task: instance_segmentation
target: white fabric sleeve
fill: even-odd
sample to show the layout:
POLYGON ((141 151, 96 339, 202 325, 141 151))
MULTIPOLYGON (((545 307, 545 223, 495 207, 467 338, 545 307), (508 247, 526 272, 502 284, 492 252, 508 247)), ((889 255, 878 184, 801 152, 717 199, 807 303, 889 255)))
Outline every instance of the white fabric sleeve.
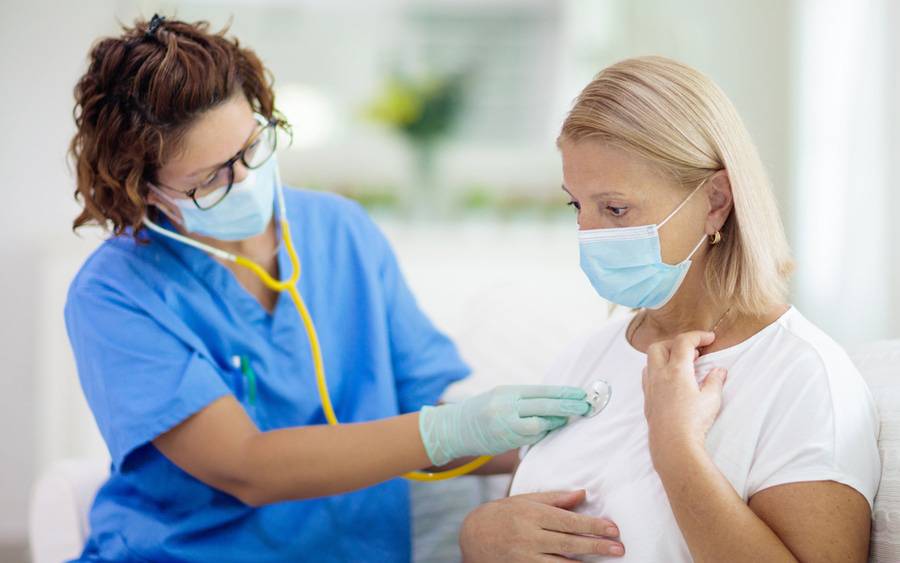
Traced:
POLYGON ((762 426, 747 480, 746 499, 767 487, 794 482, 831 480, 848 485, 861 493, 872 506, 880 477, 881 463, 877 445, 879 424, 874 402, 861 376, 843 351, 828 354, 824 358, 817 351, 811 349, 787 367, 791 372, 773 398, 762 426))

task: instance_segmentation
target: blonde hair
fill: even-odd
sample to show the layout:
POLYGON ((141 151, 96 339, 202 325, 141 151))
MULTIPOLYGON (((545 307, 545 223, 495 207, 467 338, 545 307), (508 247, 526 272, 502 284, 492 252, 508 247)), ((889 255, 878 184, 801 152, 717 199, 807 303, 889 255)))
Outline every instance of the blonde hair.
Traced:
POLYGON ((719 170, 726 170, 733 192, 733 208, 722 228, 722 242, 710 247, 704 278, 707 289, 717 302, 730 305, 734 312, 755 316, 763 315, 771 305, 786 302, 790 275, 793 266, 783 227, 769 181, 755 146, 733 105, 721 89, 710 79, 695 69, 669 59, 654 56, 628 59, 603 69, 580 93, 563 124, 558 143, 593 138, 635 153, 674 175, 687 188, 692 187, 719 170))

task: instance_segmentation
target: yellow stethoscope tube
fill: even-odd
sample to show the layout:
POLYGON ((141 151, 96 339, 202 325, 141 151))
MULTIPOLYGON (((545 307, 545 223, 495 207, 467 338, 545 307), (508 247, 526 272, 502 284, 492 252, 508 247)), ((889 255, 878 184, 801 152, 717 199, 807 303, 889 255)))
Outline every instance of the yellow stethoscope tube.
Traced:
MULTIPOLYGON (((210 246, 157 225, 145 217, 142 222, 150 229, 163 235, 199 249, 225 260, 233 262, 252 271, 269 289, 280 292, 287 291, 291 298, 302 321, 308 337, 320 401, 327 421, 329 425, 339 425, 328 390, 320 346, 315 326, 307 307, 296 286, 301 270, 300 262, 293 244, 285 209, 282 189, 279 177, 276 181, 279 209, 279 219, 282 236, 291 264, 292 272, 289 278, 282 280, 276 280, 262 267, 250 259, 210 246)), ((414 471, 403 475, 406 479, 418 481, 435 481, 448 479, 467 474, 482 466, 490 460, 492 456, 481 456, 465 464, 447 471, 437 472, 414 471)))

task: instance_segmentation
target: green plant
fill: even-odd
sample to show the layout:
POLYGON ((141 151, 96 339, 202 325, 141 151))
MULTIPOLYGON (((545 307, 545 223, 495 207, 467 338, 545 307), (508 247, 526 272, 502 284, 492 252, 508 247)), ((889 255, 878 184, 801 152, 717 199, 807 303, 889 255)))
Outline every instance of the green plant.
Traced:
POLYGON ((387 79, 381 92, 365 109, 364 114, 370 119, 388 126, 396 130, 415 144, 429 145, 450 133, 457 121, 463 105, 464 81, 463 74, 454 74, 443 77, 433 77, 418 79, 398 75, 394 75, 387 79))

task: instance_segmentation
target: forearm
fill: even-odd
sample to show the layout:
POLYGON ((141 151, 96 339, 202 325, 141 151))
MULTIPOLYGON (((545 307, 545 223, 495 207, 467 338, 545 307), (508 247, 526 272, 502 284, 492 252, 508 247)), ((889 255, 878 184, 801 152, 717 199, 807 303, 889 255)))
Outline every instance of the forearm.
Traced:
POLYGON ((252 504, 257 505, 286 500, 326 496, 355 490, 376 484, 407 472, 430 465, 418 428, 418 412, 371 422, 328 426, 323 425, 281 429, 253 434, 244 441, 241 453, 242 467, 239 473, 244 476, 246 499, 252 504))
POLYGON ((482 452, 496 452, 534 442, 557 425, 561 414, 573 411, 575 406, 587 408, 581 389, 549 386, 507 386, 472 398, 458 406, 425 407, 419 412, 370 422, 327 426, 305 426, 261 432, 232 395, 223 396, 153 440, 160 452, 184 471, 210 486, 226 492, 251 505, 332 495, 367 487, 408 472, 482 452), (524 419, 519 414, 520 402, 529 413, 524 419), (581 399, 568 399, 573 394, 581 394, 581 399))
MULTIPOLYGON (((515 469, 518 463, 518 449, 516 449, 492 456, 491 460, 470 473, 473 475, 479 475, 484 476, 488 475, 511 474, 515 469)), ((469 456, 455 460, 443 466, 426 468, 425 471, 434 472, 440 472, 450 470, 465 464, 474 460, 477 456, 469 456)))
POLYGON ((666 448, 670 452, 654 456, 654 463, 661 479, 677 522, 695 562, 727 561, 737 563, 744 561, 795 562, 796 558, 773 531, 750 509, 715 465, 702 445, 694 444, 677 447, 671 444, 666 448))
POLYGON ((515 471, 519 461, 518 454, 519 450, 517 449, 496 455, 486 464, 473 472, 474 475, 488 475, 511 474, 515 471))

